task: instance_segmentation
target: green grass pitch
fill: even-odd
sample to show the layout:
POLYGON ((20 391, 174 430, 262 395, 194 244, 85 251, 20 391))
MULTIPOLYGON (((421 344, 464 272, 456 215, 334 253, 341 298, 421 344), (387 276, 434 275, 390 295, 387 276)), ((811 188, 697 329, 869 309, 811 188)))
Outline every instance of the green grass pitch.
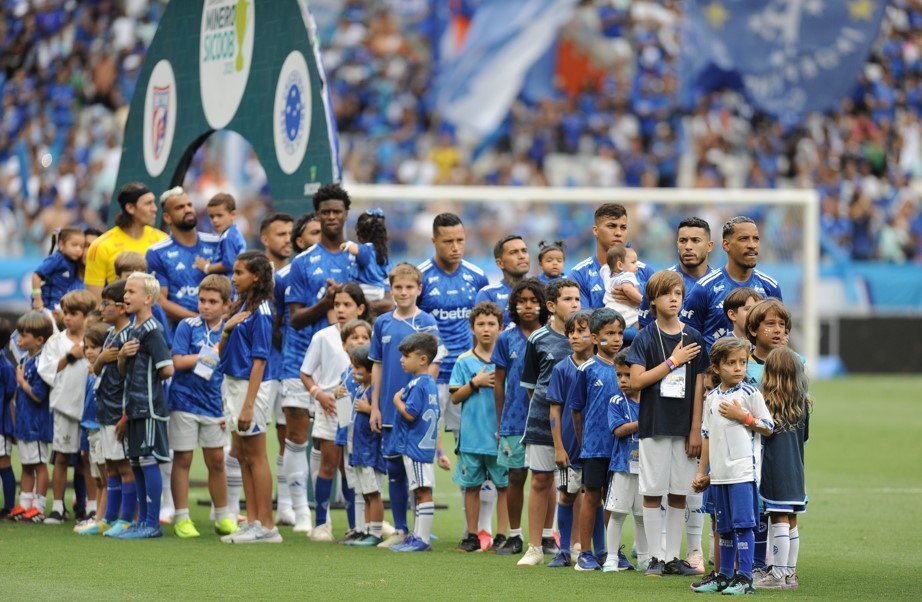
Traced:
MULTIPOLYGON (((436 513, 434 552, 425 554, 395 554, 385 550, 352 548, 311 542, 283 527, 283 545, 239 546, 221 544, 206 528, 208 508, 196 505, 191 510, 203 536, 195 540, 178 540, 167 527, 162 541, 121 541, 73 535, 70 527, 0 523, 0 587, 8 600, 130 600, 271 599, 535 600, 606 599, 637 600, 688 599, 696 597, 688 588, 688 578, 646 579, 636 573, 609 574, 515 567, 516 558, 454 553, 462 528, 460 493, 447 472, 439 472, 436 501, 450 507, 436 513)), ((798 590, 756 593, 761 598, 852 600, 920 599, 922 592, 922 522, 919 517, 922 494, 922 377, 853 376, 814 384, 815 403, 807 454, 807 484, 811 502, 801 523, 802 546, 798 570, 801 586, 798 590)), ((346 521, 343 511, 333 512, 335 533, 342 533, 346 521)), ((204 469, 198 457, 193 477, 204 478, 204 469)), ((192 490, 193 500, 207 496, 205 489, 192 490)))

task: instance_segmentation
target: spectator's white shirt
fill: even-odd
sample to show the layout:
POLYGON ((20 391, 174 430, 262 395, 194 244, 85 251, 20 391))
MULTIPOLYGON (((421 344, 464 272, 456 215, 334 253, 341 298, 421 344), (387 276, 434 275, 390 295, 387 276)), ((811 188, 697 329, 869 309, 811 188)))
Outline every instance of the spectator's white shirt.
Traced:
POLYGON ((631 284, 640 291, 638 280, 633 272, 623 272, 612 275, 608 265, 602 265, 599 271, 605 290, 603 301, 604 306, 618 311, 625 318, 625 327, 628 328, 637 324, 639 314, 637 308, 616 301, 611 292, 612 288, 627 283, 631 284))

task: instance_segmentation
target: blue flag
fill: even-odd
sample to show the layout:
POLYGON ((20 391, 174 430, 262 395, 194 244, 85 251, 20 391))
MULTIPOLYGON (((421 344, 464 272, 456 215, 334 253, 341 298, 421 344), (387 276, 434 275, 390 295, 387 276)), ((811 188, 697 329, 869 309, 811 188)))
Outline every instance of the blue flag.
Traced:
POLYGON ((756 107, 781 117, 835 108, 851 90, 862 70, 881 23, 887 0, 690 0, 687 5, 683 77, 685 102, 690 102, 695 94, 730 86, 742 89, 756 107))

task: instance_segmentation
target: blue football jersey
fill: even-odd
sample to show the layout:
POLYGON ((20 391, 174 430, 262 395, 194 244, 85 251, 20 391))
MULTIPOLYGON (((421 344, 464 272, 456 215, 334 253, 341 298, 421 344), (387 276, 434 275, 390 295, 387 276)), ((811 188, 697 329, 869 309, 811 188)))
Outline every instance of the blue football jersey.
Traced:
POLYGON ((580 467, 580 447, 577 441, 573 424, 571 406, 567 401, 574 385, 579 371, 579 367, 571 354, 567 359, 560 362, 553 369, 550 382, 548 387, 547 398, 550 404, 561 405, 561 436, 565 449, 570 460, 570 465, 574 467, 580 467))
MULTIPOLYGON (((645 285, 639 290, 643 295, 643 299, 640 307, 638 311, 638 325, 642 327, 646 326, 654 321, 649 302, 646 296, 645 285)), ((676 264, 666 269, 682 274, 684 282, 687 297, 693 287, 700 280, 686 274, 681 268, 680 264, 676 264)), ((701 278, 703 278, 718 270, 708 267, 706 274, 701 278)))
POLYGON ((137 354, 129 358, 126 364, 125 382, 123 400, 125 414, 129 420, 151 418, 163 420, 168 419, 168 407, 162 382, 158 374, 159 370, 173 363, 162 325, 154 317, 150 317, 140 324, 135 324, 128 335, 128 340, 137 340, 140 344, 137 354))
MULTIPOLYGON (((497 426, 494 393, 492 388, 481 387, 461 403, 461 417, 458 447, 458 451, 479 454, 496 454, 497 442, 495 435, 497 426)), ((459 357, 453 369, 449 385, 450 389, 460 388, 469 383, 471 379, 484 369, 491 373, 496 366, 478 357, 471 349, 459 357)))
MULTIPOLYGON (((97 420, 102 425, 115 425, 121 417, 123 413, 124 385, 124 378, 118 370, 116 361, 104 365, 101 372, 97 377, 96 397, 97 409, 97 420)), ((114 328, 110 328, 103 346, 103 350, 111 348, 118 350, 129 340, 132 329, 130 325, 117 332, 114 328)))
POLYGON ((774 297, 783 301, 780 287, 776 280, 755 269, 750 278, 744 282, 738 282, 732 279, 724 267, 707 275, 698 281, 686 295, 681 312, 681 318, 684 323, 700 332, 704 336, 706 353, 710 353, 710 349, 716 339, 733 334, 733 325, 723 312, 723 303, 728 294, 737 288, 748 287, 752 288, 761 294, 763 298, 774 297))
MULTIPOLYGON (((260 358, 268 361, 271 350, 271 341, 273 326, 273 318, 271 306, 268 301, 264 301, 254 312, 233 329, 224 345, 219 365, 219 369, 224 375, 242 379, 249 379, 253 364, 253 359, 260 358)), ((262 381, 270 380, 268 371, 264 371, 262 381)))
MULTIPOLYGON (((358 412, 353 408, 353 435, 352 450, 349 456, 349 464, 353 466, 369 466, 383 473, 386 469, 386 464, 383 456, 381 434, 372 431, 370 423, 370 414, 358 412)), ((365 387, 358 385, 352 392, 353 400, 363 399, 371 403, 372 386, 365 387)))
MULTIPOLYGON (((594 254, 573 267, 566 276, 577 283, 580 289, 581 309, 596 309, 604 306, 604 298, 605 292, 604 283, 600 273, 601 266, 594 254)), ((638 261, 638 270, 636 274, 641 292, 654 271, 642 261, 638 261)))
POLYGON ((440 412, 436 383, 428 373, 412 379, 408 384, 401 398, 406 405, 406 412, 415 418, 411 423, 398 413, 395 419, 393 436, 395 450, 402 455, 406 456, 417 462, 433 463, 435 459, 438 423, 440 412))
POLYGON ((422 291, 417 301, 418 307, 435 318, 444 345, 448 352, 441 362, 438 383, 448 383, 453 366, 459 355, 472 347, 472 335, 469 323, 469 318, 478 291, 489 283, 483 271, 471 263, 462 260, 458 268, 451 274, 444 272, 432 258, 419 265, 423 280, 422 291))
POLYGON ((570 356, 572 351, 568 337, 553 330, 548 325, 533 332, 527 343, 521 383, 523 387, 534 390, 529 404, 523 443, 542 445, 554 445, 550 429, 549 404, 547 398, 547 390, 553 369, 556 364, 570 356))
POLYGON ((43 260, 34 273, 42 279, 41 294, 43 306, 50 310, 60 309, 60 299, 68 292, 81 288, 77 262, 72 261, 56 249, 54 252, 43 260))
POLYGON ((221 264, 232 273, 233 269, 233 265, 238 255, 246 250, 246 243, 236 224, 232 224, 229 228, 222 233, 219 238, 218 247, 215 257, 215 262, 221 264))
POLYGON ((497 367, 506 370, 505 389, 505 398, 500 421, 499 436, 520 435, 524 433, 529 403, 526 389, 521 386, 521 378, 524 365, 525 353, 528 339, 519 326, 514 325, 500 333, 491 358, 492 363, 497 367))
MULTIPOLYGON (((169 391, 169 407, 171 411, 177 411, 219 418, 223 416, 223 408, 221 390, 223 375, 216 366, 209 380, 195 374, 194 369, 175 371, 169 391)), ((172 351, 173 355, 197 355, 205 346, 216 348, 222 335, 223 321, 213 330, 209 330, 203 319, 199 316, 180 321, 175 331, 172 351)))
POLYGON ((372 243, 356 243, 358 246, 358 253, 356 257, 357 271, 355 281, 359 283, 383 288, 389 290, 388 276, 392 266, 389 258, 383 265, 378 263, 376 252, 372 243))
POLYGON ((287 286, 287 276, 289 272, 290 263, 274 273, 274 287, 273 292, 274 298, 272 302, 274 324, 280 316, 278 329, 273 328, 273 336, 277 331, 282 333, 282 339, 280 348, 276 348, 274 341, 270 351, 270 355, 266 368, 269 373, 269 379, 278 380, 282 378, 284 359, 284 341, 287 330, 288 310, 285 300, 285 290, 287 286))
POLYGON ((214 263, 218 245, 218 237, 214 234, 199 232, 196 244, 191 247, 181 245, 171 236, 156 243, 149 248, 146 254, 149 272, 156 277, 161 286, 168 288, 167 299, 192 312, 198 313, 198 288, 206 274, 193 266, 197 256, 214 263))
POLYGON ((20 364, 24 364, 24 377, 31 387, 32 393, 41 401, 38 403, 28 396, 21 387, 17 387, 16 400, 16 412, 13 435, 18 440, 27 442, 38 441, 49 443, 53 440, 53 432, 52 413, 50 407, 50 388, 39 375, 38 366, 41 352, 30 358, 25 356, 21 359, 20 364))
POLYGON ((84 407, 84 411, 80 423, 81 428, 89 430, 98 430, 100 427, 97 417, 96 388, 95 385, 96 381, 96 377, 91 370, 88 375, 85 388, 84 407))
MULTIPOLYGON (((614 441, 609 468, 611 472, 630 472, 630 462, 639 462, 639 436, 637 430, 633 434, 623 437, 614 437, 614 441)), ((611 397, 608 403, 608 429, 612 433, 618 428, 625 424, 638 421, 640 407, 639 403, 628 398, 620 391, 611 397)))
POLYGON ((572 390, 570 403, 572 410, 582 412, 583 424, 582 445, 580 455, 581 459, 594 458, 610 458, 613 442, 613 433, 608 427, 608 402, 612 396, 620 393, 617 381, 617 374, 614 365, 596 355, 581 366, 572 390))
POLYGON ((475 300, 475 305, 485 301, 490 301, 498 305, 503 312, 504 318, 504 323, 500 326, 506 327, 511 323, 508 312, 508 304, 512 289, 503 279, 499 283, 486 286, 477 293, 475 300))
POLYGON ((8 358, 5 352, 0 351, 0 435, 5 436, 11 436, 13 433, 12 405, 16 395, 17 384, 15 370, 13 365, 8 358))

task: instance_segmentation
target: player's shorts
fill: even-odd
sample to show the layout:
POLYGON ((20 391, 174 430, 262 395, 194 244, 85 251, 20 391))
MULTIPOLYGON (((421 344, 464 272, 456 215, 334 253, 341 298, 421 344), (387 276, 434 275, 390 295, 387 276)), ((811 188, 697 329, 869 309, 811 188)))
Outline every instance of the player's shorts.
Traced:
POLYGON ((393 426, 382 426, 381 432, 382 450, 382 454, 385 459, 392 459, 401 457, 400 451, 395 450, 393 446, 394 441, 393 434, 393 426))
POLYGON ((754 482, 747 482, 724 485, 710 485, 711 495, 714 501, 715 509, 717 532, 723 534, 739 529, 753 529, 759 526, 758 496, 754 482))
POLYGON ((557 469, 555 461, 555 451, 553 446, 534 444, 525 444, 525 464, 531 472, 540 473, 554 473, 557 469))
POLYGON ((564 468, 557 467, 557 487, 558 491, 568 493, 574 495, 580 492, 583 486, 583 475, 581 467, 571 466, 564 468))
POLYGON ((605 509, 615 513, 624 514, 642 515, 643 509, 643 497, 639 492, 639 475, 625 472, 613 472, 610 477, 608 493, 605 502, 605 509))
POLYGON ((105 463, 105 461, 103 450, 101 429, 95 429, 87 431, 87 435, 89 446, 88 455, 91 467, 91 471, 96 470, 98 471, 97 465, 105 463))
POLYGON ((453 478, 456 483, 462 487, 468 488, 481 486, 487 480, 491 480, 497 488, 502 489, 508 487, 508 469, 499 465, 495 455, 461 452, 458 458, 453 478))
POLYGON ((460 430, 461 413, 461 404, 457 404, 451 403, 448 383, 439 383, 437 386, 440 409, 444 424, 444 430, 456 433, 460 430))
POLYGON ((53 434, 52 451, 67 454, 74 454, 80 452, 80 421, 71 418, 55 410, 52 410, 53 418, 53 434))
POLYGON ((685 437, 658 436, 641 438, 639 444, 640 479, 639 484, 641 494, 647 496, 661 496, 669 494, 686 495, 693 493, 691 485, 697 473, 697 459, 686 456, 685 449, 685 437))
POLYGON ((270 396, 270 400, 273 408, 273 420, 277 427, 286 425, 286 418, 283 410, 282 403, 283 397, 282 392, 283 380, 276 380, 274 395, 270 396))
POLYGON ((355 490, 357 494, 370 495, 368 494, 379 493, 383 491, 383 486, 384 474, 369 466, 353 466, 355 474, 355 490))
MULTIPOLYGON (((305 409, 309 414, 313 415, 314 409, 314 401, 299 378, 282 379, 279 389, 279 395, 281 398, 281 408, 290 407, 305 409)), ((228 377, 224 377, 226 382, 228 377)))
POLYGON ((522 435, 507 435, 505 436, 500 436, 499 447, 499 452, 497 456, 497 463, 501 466, 508 469, 520 469, 525 468, 525 447, 522 441, 522 435))
POLYGON ((101 425, 100 431, 102 440, 103 457, 107 461, 121 461, 127 458, 124 442, 119 440, 115 433, 116 425, 101 425))
POLYGON ((228 431, 236 433, 240 436, 253 436, 265 433, 271 408, 269 404, 269 395, 271 388, 268 381, 262 382, 258 388, 253 407, 253 419, 249 428, 245 431, 240 431, 238 427, 238 419, 246 397, 249 380, 240 379, 230 376, 225 376, 222 385, 222 397, 224 405, 224 415, 228 431))
POLYGON ((764 512, 769 513, 800 514, 806 513, 807 504, 806 502, 802 504, 793 504, 777 503, 768 501, 763 498, 762 501, 762 507, 764 508, 764 512))
POLYGON ((39 441, 28 441, 18 440, 18 450, 20 461, 22 465, 28 465, 47 464, 50 460, 50 452, 48 443, 39 441))
POLYGON ((171 449, 182 452, 191 451, 197 448, 223 448, 227 438, 226 431, 221 425, 222 418, 201 415, 187 412, 173 411, 170 415, 168 432, 171 449))
POLYGON ((607 487, 609 478, 608 468, 610 464, 610 458, 586 458, 581 460, 583 477, 583 486, 587 488, 603 490, 607 487))
POLYGON ((6 435, 0 435, 0 457, 8 457, 12 456, 13 446, 13 439, 12 435, 4 436, 6 435))
POLYGON ((312 431, 311 435, 313 439, 318 440, 335 441, 339 426, 337 416, 326 412, 318 403, 314 414, 312 431))
POLYGON ((129 419, 126 427, 127 456, 131 459, 135 459, 151 457, 161 463, 171 462, 167 421, 150 418, 144 419, 129 419))
POLYGON ((705 489, 702 495, 702 508, 704 512, 713 516, 715 514, 715 510, 713 502, 710 493, 710 488, 705 489))
POLYGON ((422 488, 432 488, 434 485, 434 464, 415 461, 408 456, 403 456, 404 467, 408 478, 408 490, 413 491, 422 488))

